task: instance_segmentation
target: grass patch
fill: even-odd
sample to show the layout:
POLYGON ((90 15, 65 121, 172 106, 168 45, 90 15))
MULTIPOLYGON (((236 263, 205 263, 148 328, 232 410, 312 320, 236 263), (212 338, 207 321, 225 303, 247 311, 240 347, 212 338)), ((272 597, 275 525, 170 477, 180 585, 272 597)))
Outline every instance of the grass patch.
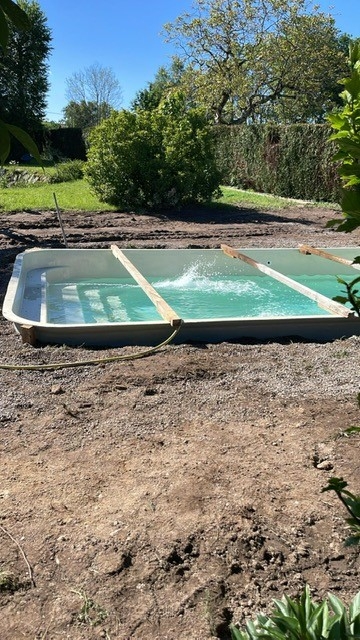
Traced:
POLYGON ((258 208, 275 209, 284 209, 299 204, 307 204, 316 207, 322 207, 335 209, 339 207, 334 203, 328 203, 322 202, 294 200, 269 194, 263 194, 251 191, 238 189, 231 187, 222 187, 222 196, 218 199, 214 201, 215 205, 219 204, 238 205, 236 204, 252 205, 258 208))
POLYGON ((53 194, 55 192, 59 207, 63 210, 99 211, 110 210, 115 210, 115 207, 102 203, 91 193, 90 188, 85 180, 77 180, 77 181, 55 184, 38 184, 19 187, 4 188, 0 189, 0 210, 6 212, 29 210, 55 210, 55 206, 53 194))
MULTIPOLYGON (((53 194, 55 192, 59 206, 62 210, 73 211, 87 211, 91 212, 102 211, 115 211, 116 207, 102 203, 91 193, 90 188, 86 180, 74 180, 76 181, 54 184, 41 183, 22 186, 16 186, 8 188, 0 188, 0 212, 11 212, 27 210, 55 210, 53 194)), ((285 209, 299 202, 266 194, 260 194, 250 191, 244 191, 229 187, 222 187, 222 194, 220 198, 213 201, 209 206, 214 207, 220 207, 224 205, 249 205, 262 209, 285 209)), ((311 202, 311 206, 327 207, 334 209, 337 205, 326 203, 319 203, 311 202)), ((53 167, 50 171, 56 171, 53 167)))

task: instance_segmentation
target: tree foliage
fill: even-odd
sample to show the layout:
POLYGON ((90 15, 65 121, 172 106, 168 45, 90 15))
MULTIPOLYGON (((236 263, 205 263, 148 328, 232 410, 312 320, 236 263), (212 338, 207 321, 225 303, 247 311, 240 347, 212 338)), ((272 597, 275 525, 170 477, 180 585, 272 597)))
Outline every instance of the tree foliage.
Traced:
POLYGON ((173 90, 179 87, 184 71, 184 63, 175 55, 169 68, 161 66, 158 70, 153 81, 149 83, 147 87, 139 91, 136 95, 134 100, 131 105, 134 110, 140 109, 147 110, 151 110, 157 108, 162 100, 173 90))
POLYGON ((69 127, 77 127, 82 129, 86 132, 101 122, 101 120, 110 116, 112 109, 107 103, 102 103, 99 105, 92 101, 85 102, 83 99, 81 102, 70 101, 67 106, 63 109, 65 125, 69 127))
POLYGON ((178 17, 175 22, 165 25, 166 38, 176 44, 187 70, 183 77, 183 83, 198 104, 205 105, 216 123, 239 123, 263 121, 269 118, 284 122, 321 120, 333 97, 337 78, 343 74, 346 64, 343 44, 332 17, 320 12, 315 8, 309 14, 307 0, 195 0, 193 13, 186 13, 178 17))
POLYGON ((219 174, 216 168, 213 150, 213 140, 209 126, 203 112, 198 109, 188 109, 183 96, 178 93, 171 95, 161 102, 157 108, 150 111, 142 110, 134 112, 124 110, 112 113, 109 119, 104 121, 90 133, 86 174, 91 186, 102 201, 124 208, 149 209, 178 206, 190 202, 197 202, 209 199, 219 186, 219 174))
MULTIPOLYGON (((25 2, 21 7, 12 0, 0 0, 0 46, 2 49, 2 60, 6 59, 9 64, 8 74, 8 78, 12 79, 12 61, 8 48, 9 42, 12 43, 12 37, 14 34, 14 30, 29 32, 32 28, 32 24, 30 19, 26 10, 28 5, 25 2)), ((33 155, 41 165, 41 160, 39 151, 37 145, 28 133, 19 127, 0 118, 0 161, 2 165, 9 156, 11 145, 11 135, 20 142, 25 149, 33 155)), ((2 92, 7 84, 0 84, 0 109, 1 117, 6 116, 6 104, 2 92)))
POLYGON ((0 0, 0 46, 5 50, 8 44, 9 38, 9 20, 18 30, 27 30, 30 26, 29 20, 27 14, 12 0, 0 0))
POLYGON ((66 120, 76 119, 77 124, 70 125, 85 128, 96 125, 109 116, 111 110, 119 107, 122 100, 122 92, 120 84, 113 71, 110 67, 104 67, 98 63, 94 64, 80 71, 76 72, 66 80, 66 95, 69 100, 69 104, 65 107, 64 112, 66 120))
POLYGON ((49 87, 47 59, 51 49, 51 33, 46 23, 46 18, 38 3, 34 0, 19 0, 17 7, 27 15, 28 29, 19 31, 13 22, 8 21, 8 32, 7 47, 0 52, 0 115, 1 119, 11 124, 24 129, 31 134, 39 130, 45 115, 46 105, 46 95, 49 87))

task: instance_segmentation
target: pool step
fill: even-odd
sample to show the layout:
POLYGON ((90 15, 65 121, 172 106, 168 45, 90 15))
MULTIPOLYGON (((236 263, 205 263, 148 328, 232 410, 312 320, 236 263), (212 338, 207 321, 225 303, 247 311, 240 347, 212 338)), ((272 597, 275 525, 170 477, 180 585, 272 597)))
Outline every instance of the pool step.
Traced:
POLYGON ((37 322, 46 322, 46 272, 43 268, 31 269, 27 274, 22 300, 20 315, 30 321, 37 322))
POLYGON ((81 283, 56 283, 48 286, 46 290, 48 314, 48 322, 55 324, 98 324, 112 322, 128 322, 128 314, 119 296, 115 293, 113 288, 109 289, 105 287, 103 291, 98 285, 92 285, 81 283))

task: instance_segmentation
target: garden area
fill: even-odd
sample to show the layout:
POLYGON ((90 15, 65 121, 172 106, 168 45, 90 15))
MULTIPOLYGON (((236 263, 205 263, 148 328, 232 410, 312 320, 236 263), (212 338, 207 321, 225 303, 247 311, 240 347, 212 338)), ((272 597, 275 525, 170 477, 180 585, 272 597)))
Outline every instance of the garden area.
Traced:
MULTIPOLYGON (((307 342, 295 337, 282 341, 170 345, 145 359, 48 371, 0 370, 2 392, 0 418, 2 442, 0 569, 1 635, 4 640, 68 637, 74 640, 142 638, 230 639, 229 626, 271 609, 273 598, 296 597, 308 583, 315 603, 331 592, 348 604, 358 591, 359 555, 357 547, 346 547, 345 511, 333 493, 321 493, 330 476, 345 477, 353 491, 358 485, 358 436, 342 433, 360 420, 355 390, 359 388, 358 337, 326 343, 307 342)), ((276 209, 258 202, 220 203, 213 207, 200 206, 148 216, 116 211, 61 211, 69 247, 107 247, 115 240, 121 247, 216 248, 221 242, 244 247, 292 247, 302 243, 328 247, 359 245, 359 233, 341 234, 325 226, 337 213, 335 209, 279 200, 276 209)), ((16 254, 31 247, 62 247, 63 243, 55 209, 50 206, 0 213, 0 292, 2 301, 16 254)), ((136 346, 105 350, 24 345, 6 320, 1 318, 1 363, 22 365, 85 360, 137 352, 136 346)), ((59 185, 30 186, 34 191, 59 185)))
MULTIPOLYGON (((353 640, 360 637, 359 552, 359 530, 359 496, 359 460, 358 449, 360 405, 359 335, 333 340, 307 340, 296 335, 265 341, 248 338, 212 343, 201 340, 167 344, 150 354, 138 345, 108 348, 27 343, 1 314, 0 398, 1 458, 0 504, 0 640, 149 640, 353 640), (276 601, 278 617, 268 620, 276 601)), ((2 305, 17 254, 41 248, 103 248, 212 249, 224 244, 239 248, 296 248, 303 244, 330 249, 360 246, 360 175, 359 168, 360 43, 353 44, 346 63, 343 39, 328 15, 302 13, 302 3, 282 0, 272 5, 273 30, 252 9, 253 2, 221 4, 197 2, 200 20, 186 14, 165 27, 171 38, 186 38, 190 58, 202 61, 197 69, 179 59, 138 94, 130 110, 118 110, 106 101, 69 101, 64 116, 92 116, 85 130, 86 160, 61 155, 52 147, 53 157, 41 156, 32 137, 43 127, 51 33, 37 2, 0 0, 0 43, 3 54, 0 73, 16 82, 16 54, 34 49, 42 79, 36 96, 30 71, 21 81, 32 99, 14 108, 11 91, 0 119, 0 301, 2 305), (350 62, 350 76, 343 81, 342 108, 337 99, 338 79, 350 62), (242 75, 244 50, 250 70, 245 83, 242 75), (15 155, 18 143, 26 150, 24 163, 15 155), (330 152, 324 122, 333 129, 330 152), (286 67, 288 42, 295 64, 286 67), (221 59, 223 30, 226 35, 225 61, 221 59), (297 125, 276 127, 272 122, 297 125), (24 36, 23 48, 14 45, 24 36)), ((356 277, 343 301, 360 314, 356 277)), ((103 75, 99 64, 89 70, 103 75)), ((88 77, 75 73, 72 81, 88 77)))

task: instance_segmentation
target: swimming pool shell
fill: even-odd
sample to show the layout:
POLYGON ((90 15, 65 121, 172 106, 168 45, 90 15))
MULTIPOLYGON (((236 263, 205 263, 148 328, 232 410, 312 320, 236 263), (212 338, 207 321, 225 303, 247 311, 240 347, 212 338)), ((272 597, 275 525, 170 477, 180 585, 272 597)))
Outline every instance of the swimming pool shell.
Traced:
MULTIPOLYGON (((30 330, 33 338, 43 343, 98 346, 155 345, 166 339, 174 330, 168 321, 162 319, 150 321, 59 324, 47 322, 46 297, 47 286, 58 282, 92 278, 128 278, 129 274, 110 249, 32 249, 17 255, 3 305, 3 314, 23 336, 30 330), (33 281, 35 296, 24 305, 24 290, 29 280, 33 281)), ((176 338, 176 342, 198 341, 203 342, 216 342, 246 338, 267 339, 295 336, 317 340, 327 340, 360 334, 360 320, 357 316, 345 317, 330 314, 324 311, 323 315, 213 318, 185 319, 176 338)), ((228 256, 220 249, 122 249, 124 254, 144 277, 152 280, 158 278, 177 278, 195 263, 224 276, 264 276, 252 266, 228 256)), ((355 279, 360 273, 352 268, 315 255, 303 255, 297 248, 287 249, 242 249, 238 250, 255 260, 291 278, 306 275, 348 275, 355 279)), ((328 252, 351 260, 360 253, 360 247, 345 248, 325 248, 328 252)))

